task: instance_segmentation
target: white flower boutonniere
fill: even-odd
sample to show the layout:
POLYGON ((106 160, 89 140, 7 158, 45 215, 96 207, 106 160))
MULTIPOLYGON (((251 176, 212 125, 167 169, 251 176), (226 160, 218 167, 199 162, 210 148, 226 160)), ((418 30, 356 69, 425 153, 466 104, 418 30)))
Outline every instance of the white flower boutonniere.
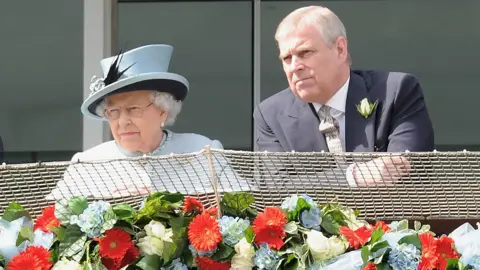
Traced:
POLYGON ((367 98, 364 98, 361 102, 361 103, 357 105, 357 109, 360 114, 366 118, 367 118, 370 116, 378 102, 378 100, 374 103, 370 103, 367 98))

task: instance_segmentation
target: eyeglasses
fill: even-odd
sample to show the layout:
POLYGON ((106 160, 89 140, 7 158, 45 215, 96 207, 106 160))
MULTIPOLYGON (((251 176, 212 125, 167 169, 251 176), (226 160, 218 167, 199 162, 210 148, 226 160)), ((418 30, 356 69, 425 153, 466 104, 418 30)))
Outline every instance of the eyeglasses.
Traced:
POLYGON ((104 112, 105 117, 109 120, 115 120, 119 119, 121 114, 122 110, 125 110, 128 116, 132 118, 137 118, 142 117, 144 110, 153 104, 155 102, 151 102, 150 104, 144 107, 138 106, 134 106, 128 107, 124 109, 113 108, 111 109, 106 109, 104 112))

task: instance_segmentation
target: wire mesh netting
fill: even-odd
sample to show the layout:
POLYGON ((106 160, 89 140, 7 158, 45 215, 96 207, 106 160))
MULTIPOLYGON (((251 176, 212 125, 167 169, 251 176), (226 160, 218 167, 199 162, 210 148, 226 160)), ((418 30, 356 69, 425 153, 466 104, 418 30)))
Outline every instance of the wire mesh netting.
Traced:
POLYGON ((106 200, 113 203, 127 203, 135 207, 141 207, 144 197, 156 191, 180 192, 185 195, 198 198, 207 207, 218 206, 224 192, 250 192, 255 198, 254 207, 260 210, 267 206, 278 206, 288 196, 294 194, 306 194, 321 203, 336 201, 344 205, 361 211, 360 218, 390 220, 395 219, 480 218, 480 183, 479 152, 385 153, 347 153, 343 154, 321 153, 272 153, 217 150, 207 148, 198 153, 89 162, 56 162, 0 166, 0 206, 3 210, 13 201, 18 202, 34 216, 39 215, 44 208, 64 199, 80 196, 93 200, 106 200))

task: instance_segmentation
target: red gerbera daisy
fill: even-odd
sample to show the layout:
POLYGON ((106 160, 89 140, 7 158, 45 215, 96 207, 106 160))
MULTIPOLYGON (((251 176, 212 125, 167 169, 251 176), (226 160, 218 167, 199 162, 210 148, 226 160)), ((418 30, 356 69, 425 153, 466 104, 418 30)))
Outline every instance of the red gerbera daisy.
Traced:
POLYGON ((342 226, 339 231, 341 235, 345 236, 345 237, 349 243, 350 247, 354 249, 358 249, 368 242, 371 236, 372 230, 373 229, 368 228, 365 226, 363 226, 354 231, 348 227, 346 226, 342 226))
POLYGON ((55 228, 60 226, 60 221, 56 218, 55 213, 55 206, 51 206, 46 208, 42 211, 42 215, 38 217, 35 223, 33 230, 41 229, 42 231, 48 233, 49 231, 50 233, 52 228, 55 228))
POLYGON ((197 256, 196 261, 199 267, 199 269, 204 270, 229 270, 231 266, 231 262, 219 262, 212 259, 208 257, 198 257, 197 256))
POLYGON ((419 234, 419 239, 421 243, 422 247, 422 257, 419 266, 418 270, 434 270, 437 264, 438 258, 437 259, 436 244, 435 239, 432 234, 428 233, 421 233, 423 234, 419 234))
POLYGON ((257 232, 255 236, 254 240, 257 245, 261 245, 262 243, 266 243, 268 244, 270 248, 279 250, 283 245, 284 244, 283 239, 286 235, 285 231, 284 231, 283 227, 279 226, 268 226, 262 230, 257 232))
POLYGON ((375 270, 377 269, 375 264, 371 262, 367 262, 369 263, 363 268, 361 269, 364 270, 375 270))
POLYGON ((129 248, 134 245, 129 234, 123 230, 119 228, 114 228, 105 232, 105 237, 98 239, 100 243, 99 252, 101 257, 105 257, 118 260, 120 261, 124 256, 129 248))
POLYGON ((197 215, 191 222, 188 227, 188 238, 193 247, 199 251, 213 251, 217 247, 218 243, 222 240, 222 236, 220 230, 218 222, 215 218, 211 217, 208 213, 204 212, 204 213, 197 215))
POLYGON ((255 234, 254 242, 258 245, 263 243, 267 243, 271 248, 280 249, 283 245, 283 239, 286 235, 283 227, 287 221, 285 213, 281 209, 277 207, 266 207, 263 213, 258 214, 253 223, 253 230, 255 234))
POLYGON ((385 223, 386 222, 380 221, 378 222, 374 225, 373 230, 379 229, 380 227, 383 232, 387 232, 391 231, 391 228, 385 223))
POLYGON ((204 211, 204 207, 203 206, 197 199, 190 197, 186 197, 184 201, 183 211, 186 213, 195 211, 202 212, 204 211))
POLYGON ((286 214, 279 208, 277 207, 266 207, 263 213, 258 214, 253 223, 253 229, 255 233, 256 233, 270 226, 274 226, 275 227, 279 226, 283 227, 287 222, 286 214))
POLYGON ((8 270, 12 269, 16 270, 23 269, 44 270, 48 270, 54 265, 50 261, 50 254, 48 250, 43 247, 35 246, 30 246, 20 253, 14 257, 12 259, 8 265, 8 270))
POLYGON ((217 207, 214 207, 210 208, 206 210, 205 209, 205 213, 212 217, 216 219, 218 216, 218 209, 217 207))
POLYGON ((436 242, 436 249, 438 260, 437 268, 440 269, 446 269, 448 263, 448 259, 457 259, 460 257, 458 253, 454 250, 454 243, 453 239, 444 235, 443 234, 436 242))

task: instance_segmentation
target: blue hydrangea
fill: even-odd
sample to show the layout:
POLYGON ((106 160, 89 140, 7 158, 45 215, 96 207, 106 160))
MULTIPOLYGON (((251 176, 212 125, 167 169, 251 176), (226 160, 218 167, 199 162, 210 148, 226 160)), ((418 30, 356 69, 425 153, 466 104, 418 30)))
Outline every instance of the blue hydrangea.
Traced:
POLYGON ((279 259, 279 257, 269 248, 267 244, 261 244, 259 249, 256 252, 254 259, 255 265, 260 269, 271 270, 275 269, 275 267, 279 259))
POLYGON ((202 256, 210 257, 215 253, 217 249, 215 249, 211 251, 199 251, 195 249, 196 248, 191 245, 189 245, 189 249, 191 252, 193 257, 202 256))
POLYGON ((322 223, 321 213, 320 209, 317 207, 312 207, 311 209, 303 211, 300 215, 300 221, 303 226, 307 228, 320 230, 321 221, 322 223))
POLYGON ((92 238, 100 236, 102 232, 103 227, 104 223, 104 214, 110 207, 110 203, 103 201, 96 201, 90 204, 89 204, 82 214, 78 215, 79 216, 73 215, 71 216, 70 221, 71 224, 75 224, 79 226, 81 231, 87 234, 88 237, 92 238))
POLYGON ((417 249, 414 245, 410 244, 403 243, 392 250, 389 255, 388 263, 392 268, 394 270, 416 270, 420 261, 421 257, 421 253, 419 249, 417 249))
POLYGON ((302 195, 299 197, 298 195, 290 195, 292 196, 285 198, 280 207, 284 210, 291 211, 295 210, 298 200, 300 197, 303 198, 309 205, 313 207, 317 207, 317 204, 314 202, 312 198, 306 195, 302 195))
POLYGON ((245 230, 249 227, 250 223, 249 221, 236 217, 223 216, 218 220, 219 222, 220 229, 225 244, 232 246, 239 242, 245 235, 245 230))
POLYGON ((475 269, 480 269, 480 255, 465 256, 465 253, 460 259, 460 261, 464 264, 475 267, 473 268, 475 269))
POLYGON ((177 259, 173 260, 171 264, 169 266, 161 268, 163 269, 161 270, 188 270, 188 268, 185 264, 181 263, 180 259, 178 257, 177 259))

